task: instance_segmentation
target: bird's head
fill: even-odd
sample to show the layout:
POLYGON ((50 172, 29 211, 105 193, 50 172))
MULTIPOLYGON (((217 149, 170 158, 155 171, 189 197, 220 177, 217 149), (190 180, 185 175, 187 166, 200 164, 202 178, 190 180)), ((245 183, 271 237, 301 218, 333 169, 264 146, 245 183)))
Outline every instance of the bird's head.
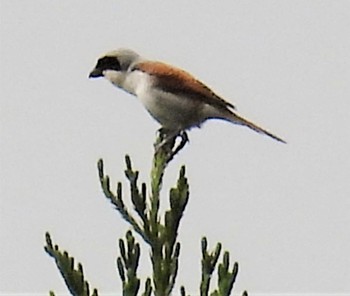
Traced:
POLYGON ((140 59, 140 56, 135 52, 129 49, 119 49, 107 53, 98 59, 97 63, 93 70, 89 73, 89 78, 93 78, 104 77, 112 83, 118 86, 120 86, 126 74, 133 64, 140 59))

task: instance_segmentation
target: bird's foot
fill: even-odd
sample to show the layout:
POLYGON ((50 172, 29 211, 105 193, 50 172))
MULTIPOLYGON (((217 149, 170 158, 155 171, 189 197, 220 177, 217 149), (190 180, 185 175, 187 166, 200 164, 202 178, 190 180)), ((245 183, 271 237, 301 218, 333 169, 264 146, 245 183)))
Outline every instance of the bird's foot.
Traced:
POLYGON ((175 150, 173 150, 172 154, 172 158, 179 152, 182 150, 187 143, 188 141, 189 143, 188 133, 187 135, 186 131, 182 131, 181 133, 176 136, 178 136, 182 137, 181 138, 181 139, 180 143, 176 146, 175 150))
POLYGON ((162 129, 158 130, 159 136, 159 140, 155 145, 155 153, 157 154, 161 152, 162 151, 166 154, 167 158, 167 162, 168 162, 173 159, 176 154, 182 149, 183 149, 186 144, 189 140, 187 133, 184 131, 168 132, 170 131, 163 129, 165 128, 160 128, 162 129), (180 142, 177 146, 176 144, 176 140, 179 136, 181 138, 180 142))

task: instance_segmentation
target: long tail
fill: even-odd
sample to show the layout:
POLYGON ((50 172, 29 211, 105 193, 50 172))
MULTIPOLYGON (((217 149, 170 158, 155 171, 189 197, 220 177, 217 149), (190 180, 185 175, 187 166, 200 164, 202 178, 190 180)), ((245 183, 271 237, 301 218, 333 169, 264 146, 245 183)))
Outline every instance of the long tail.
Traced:
POLYGON ((277 136, 262 128, 253 123, 238 115, 232 112, 230 112, 230 116, 226 118, 225 119, 233 123, 249 127, 251 129, 259 133, 264 134, 280 142, 285 143, 287 142, 277 136))

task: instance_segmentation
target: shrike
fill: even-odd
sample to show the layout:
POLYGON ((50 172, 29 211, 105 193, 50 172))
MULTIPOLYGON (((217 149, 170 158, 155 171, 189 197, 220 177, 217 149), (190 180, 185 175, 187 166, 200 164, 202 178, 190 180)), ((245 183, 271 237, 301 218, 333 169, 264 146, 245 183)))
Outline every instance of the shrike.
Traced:
POLYGON ((226 101, 216 94, 211 89, 187 72, 183 70, 158 61, 153 61, 145 59, 135 52, 129 49, 120 49, 110 52, 99 58, 95 67, 90 73, 89 78, 104 77, 114 85, 139 98, 152 117, 162 125, 162 131, 166 136, 165 140, 169 140, 179 135, 183 134, 188 130, 194 127, 200 127, 203 122, 209 119, 219 119, 231 122, 235 124, 246 126, 255 131, 266 135, 278 141, 285 143, 285 141, 266 130, 247 120, 237 114, 234 105, 226 101))

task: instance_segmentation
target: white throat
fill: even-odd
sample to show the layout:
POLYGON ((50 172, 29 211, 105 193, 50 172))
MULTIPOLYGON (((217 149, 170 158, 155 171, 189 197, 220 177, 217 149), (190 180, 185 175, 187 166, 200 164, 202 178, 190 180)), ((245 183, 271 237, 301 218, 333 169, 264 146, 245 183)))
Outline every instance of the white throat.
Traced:
POLYGON ((117 71, 113 70, 104 70, 103 72, 103 76, 109 81, 116 86, 122 88, 126 77, 126 73, 124 72, 117 71))
POLYGON ((148 75, 139 71, 131 71, 123 72, 111 70, 105 70, 103 73, 104 77, 114 85, 136 96, 146 88, 149 86, 148 75))

